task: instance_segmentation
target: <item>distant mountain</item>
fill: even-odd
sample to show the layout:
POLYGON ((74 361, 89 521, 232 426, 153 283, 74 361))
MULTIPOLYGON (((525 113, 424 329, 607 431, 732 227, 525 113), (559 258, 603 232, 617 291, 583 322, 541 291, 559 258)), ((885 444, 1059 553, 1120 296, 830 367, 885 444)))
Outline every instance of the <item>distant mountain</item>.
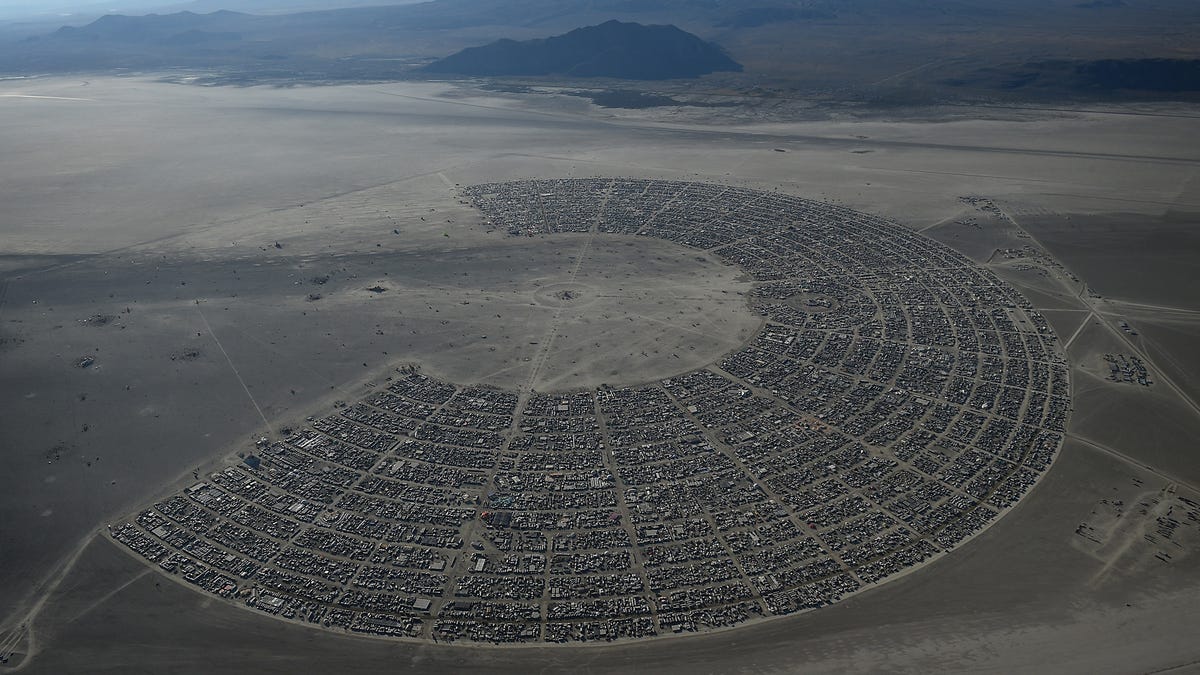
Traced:
POLYGON ((575 29, 565 34, 548 38, 523 41, 503 39, 481 47, 471 47, 427 65, 427 72, 488 76, 558 75, 580 77, 606 77, 642 80, 689 78, 720 71, 742 71, 742 66, 733 60, 718 46, 672 25, 645 25, 612 20, 599 25, 575 29))
MULTIPOLYGON (((0 76, 63 72, 202 71, 220 82, 379 81, 450 71, 477 74, 557 73, 581 78, 601 75, 642 79, 689 77, 713 71, 745 69, 746 78, 722 78, 734 90, 801 91, 821 97, 887 102, 998 97, 1024 100, 1109 96, 1198 98, 1194 62, 1200 60, 1200 42, 1192 38, 1200 19, 1200 1, 1184 0, 437 0, 276 14, 285 7, 323 7, 397 0, 161 0, 181 9, 206 10, 225 6, 239 11, 195 11, 63 20, 74 29, 42 24, 0 26, 0 76)), ((118 6, 139 5, 153 0, 115 0, 118 6)))
POLYGON ((131 43, 172 41, 175 37, 191 36, 213 33, 215 28, 217 34, 227 35, 235 34, 225 28, 244 26, 246 21, 251 21, 256 17, 231 11, 222 10, 208 14, 197 14, 187 11, 162 15, 153 14, 137 17, 121 15, 106 15, 83 27, 62 26, 52 37, 63 40, 94 42, 118 42, 131 43))

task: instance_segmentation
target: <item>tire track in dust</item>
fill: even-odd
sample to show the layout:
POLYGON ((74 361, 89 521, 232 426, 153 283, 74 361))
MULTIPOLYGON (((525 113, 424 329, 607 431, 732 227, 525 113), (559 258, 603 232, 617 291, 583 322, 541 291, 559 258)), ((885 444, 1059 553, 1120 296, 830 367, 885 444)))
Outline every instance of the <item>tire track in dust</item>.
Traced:
POLYGON ((200 307, 197 300, 196 309, 207 331, 214 342, 225 358, 233 373, 252 404, 262 419, 267 430, 273 437, 274 433, 273 427, 265 415, 223 346, 212 329, 206 317, 200 307))
MULTIPOLYGON (((534 358, 528 378, 522 386, 521 393, 525 394, 532 391, 534 383, 538 375, 548 359, 559 329, 562 315, 566 307, 560 305, 555 311, 546 334, 542 341, 542 347, 534 358)), ((569 283, 575 283, 582 266, 584 260, 587 255, 599 229, 599 214, 603 212, 611 190, 611 186, 597 210, 597 215, 588 231, 588 235, 576 255, 576 259, 569 275, 569 283)))

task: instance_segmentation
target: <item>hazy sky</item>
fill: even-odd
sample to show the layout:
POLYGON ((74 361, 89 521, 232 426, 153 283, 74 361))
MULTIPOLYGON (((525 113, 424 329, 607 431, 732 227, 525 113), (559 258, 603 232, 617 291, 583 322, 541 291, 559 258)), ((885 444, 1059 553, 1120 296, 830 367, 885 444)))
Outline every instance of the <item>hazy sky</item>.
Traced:
POLYGON ((139 14, 153 11, 172 12, 192 7, 196 12, 210 12, 220 8, 253 13, 263 13, 371 5, 410 4, 427 0, 250 0, 147 0, 0 0, 0 19, 9 19, 31 17, 46 19, 54 17, 75 15, 93 17, 109 13, 126 13, 139 14))
MULTIPOLYGON (((0 0, 0 17, 44 16, 57 14, 81 12, 91 14, 101 14, 113 11, 126 11, 154 7, 162 7, 177 4, 184 4, 187 0, 176 1, 168 0, 110 0, 106 3, 86 0, 0 0)), ((237 4, 237 0, 231 0, 230 5, 237 4)))

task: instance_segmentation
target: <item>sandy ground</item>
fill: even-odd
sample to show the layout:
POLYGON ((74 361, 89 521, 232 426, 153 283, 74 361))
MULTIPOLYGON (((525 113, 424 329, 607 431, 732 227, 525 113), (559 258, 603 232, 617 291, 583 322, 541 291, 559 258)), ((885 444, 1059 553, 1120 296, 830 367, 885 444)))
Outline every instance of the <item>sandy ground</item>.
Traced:
MULTIPOLYGON (((1150 500, 1167 488, 1192 497, 1200 479, 1195 341, 1199 313, 1190 264, 1196 255, 1198 118, 1172 110, 1170 116, 1059 112, 947 122, 907 119, 715 126, 559 104, 478 96, 445 98, 439 84, 279 89, 208 89, 128 79, 2 82, 0 96, 0 198, 6 206, 0 225, 0 437, 6 463, 0 477, 0 577, 7 642, 34 653, 27 672, 286 672, 412 665, 415 670, 571 668, 601 671, 964 671, 1144 672, 1195 665, 1200 570, 1190 547, 1165 564, 1143 549, 1135 528, 1115 533, 1132 544, 1080 546, 1076 531, 1104 499, 1150 500), (1072 357, 1075 411, 1066 448, 1048 477, 1008 516, 972 543, 928 568, 827 610, 700 638, 631 646, 506 650, 406 646, 308 631, 219 604, 150 575, 133 559, 92 538, 95 530, 272 427, 305 415, 332 397, 350 397, 396 362, 417 361, 457 382, 518 379, 531 341, 522 331, 548 314, 578 241, 514 241, 487 231, 453 194, 454 184, 525 177, 590 175, 690 178, 788 191, 888 216, 989 264, 1044 310, 1072 357), (1115 350, 1142 355, 1157 377, 1150 389, 1106 382, 1095 376, 1097 355, 1115 350), (995 213, 964 202, 963 195, 994 199, 995 213), (1026 247, 1028 256, 1007 259, 996 250, 1026 247)), ((566 388, 618 376, 648 359, 649 377, 690 369, 664 347, 685 337, 709 360, 734 347, 756 326, 740 298, 746 283, 718 266, 665 244, 630 247, 615 236, 590 249, 579 307, 541 387, 566 388), (627 311, 657 318, 654 330, 629 342, 616 325, 627 311), (584 334, 617 361, 605 372, 588 362, 584 334), (696 304, 676 302, 685 287, 696 304)))
POLYGON ((589 673, 646 672, 1030 672, 1080 673, 1195 672, 1200 656, 1191 628, 1200 617, 1200 582, 1193 559, 1164 564, 1142 546, 1145 520, 1116 535, 1121 541, 1100 550, 1074 533, 1082 521, 1104 526, 1097 512, 1104 500, 1134 502, 1158 497, 1162 486, 1154 476, 1070 442, 1046 482, 1011 513, 968 546, 919 573, 906 576, 828 609, 714 634, 632 645, 502 648, 400 644, 296 627, 251 612, 235 610, 166 580, 103 539, 94 540, 47 604, 35 634, 41 650, 25 673, 85 672, 375 672, 400 668, 408 672, 457 672, 473 668, 503 673, 576 671, 589 673))

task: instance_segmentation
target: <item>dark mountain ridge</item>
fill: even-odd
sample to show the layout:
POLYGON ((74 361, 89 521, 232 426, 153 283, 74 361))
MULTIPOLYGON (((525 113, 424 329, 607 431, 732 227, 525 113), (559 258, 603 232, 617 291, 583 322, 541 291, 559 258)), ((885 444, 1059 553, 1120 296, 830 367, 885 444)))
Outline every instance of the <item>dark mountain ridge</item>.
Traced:
POLYGON ((524 41, 503 39, 484 46, 468 48, 426 66, 426 72, 489 76, 524 76, 553 75, 651 80, 695 77, 714 72, 739 72, 743 67, 729 57, 720 47, 672 25, 645 25, 612 20, 599 25, 579 28, 560 36, 524 41))
POLYGON ((162 15, 154 14, 142 16, 106 15, 85 26, 80 27, 64 26, 56 31, 49 39, 56 40, 121 42, 132 43, 157 41, 170 36, 194 33, 206 33, 211 31, 230 32, 235 28, 243 29, 258 17, 226 10, 221 10, 207 14, 198 14, 188 11, 162 15))
MULTIPOLYGON (((694 76, 706 69, 662 67, 655 61, 686 56, 716 72, 743 67, 747 75, 726 75, 720 79, 734 90, 802 91, 813 95, 872 101, 1004 98, 1027 100, 1109 96, 1190 98, 1197 88, 1193 62, 1200 59, 1200 44, 1192 37, 1200 20, 1200 4, 1192 0, 1004 0, 572 0, 433 0, 426 2, 261 15, 229 11, 105 17, 91 23, 29 37, 29 32, 0 33, 0 75, 23 75, 59 72, 201 70, 224 82, 373 81, 419 76, 426 65, 443 58, 438 68, 478 74, 560 74, 571 78, 604 74, 635 79, 694 76), (547 38, 612 20, 676 27, 701 41, 717 42, 729 63, 673 35, 664 54, 649 46, 604 49, 591 45, 589 57, 569 52, 545 57, 558 47, 547 38), (495 63, 463 49, 486 44, 495 63)), ((227 5, 236 9, 292 0, 250 0, 227 5)), ((203 0, 203 7, 221 6, 222 0, 203 0)))

